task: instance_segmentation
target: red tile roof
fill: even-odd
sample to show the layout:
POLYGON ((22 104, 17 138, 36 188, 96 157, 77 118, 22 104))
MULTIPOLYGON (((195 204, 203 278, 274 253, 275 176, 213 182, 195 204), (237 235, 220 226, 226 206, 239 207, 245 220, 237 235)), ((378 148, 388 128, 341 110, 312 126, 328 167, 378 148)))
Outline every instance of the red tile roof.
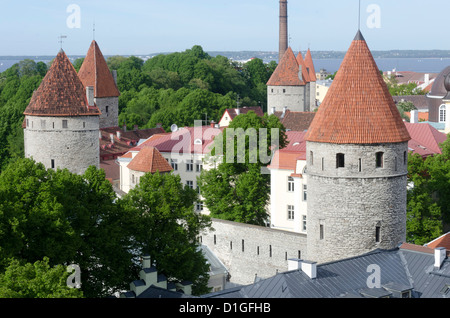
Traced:
POLYGON ((297 161, 300 160, 306 160, 306 142, 304 138, 307 132, 296 132, 290 131, 286 132, 288 143, 286 147, 275 152, 273 159, 268 167, 269 169, 292 170, 296 171, 297 161))
POLYGON ((405 122, 405 125, 411 137, 411 139, 408 144, 409 148, 414 152, 424 157, 431 155, 443 153, 440 147, 440 144, 447 140, 447 135, 440 132, 436 129, 427 123, 411 123, 405 122))
POLYGON ((222 130, 218 128, 213 128, 209 126, 205 126, 201 127, 184 127, 175 132, 155 135, 150 138, 138 146, 132 149, 138 151, 146 147, 155 147, 162 153, 173 153, 184 154, 188 153, 205 154, 210 153, 210 146, 212 145, 214 138, 222 132, 222 130))
POLYGON ((297 62, 300 67, 301 65, 302 71, 302 77, 303 81, 307 82, 311 82, 311 78, 309 73, 308 71, 308 67, 306 64, 301 52, 299 52, 297 56, 297 62))
POLYGON ((169 172, 173 170, 171 166, 167 161, 156 148, 152 147, 145 147, 139 151, 139 152, 132 160, 127 166, 128 169, 135 171, 143 172, 148 173, 156 173, 157 171, 161 173, 165 172, 169 172))
POLYGON ((147 139, 156 134, 166 133, 163 128, 156 128, 140 130, 133 130, 125 131, 119 127, 111 127, 109 128, 100 129, 101 138, 100 143, 100 157, 102 161, 107 160, 114 159, 125 154, 131 149, 136 146, 139 141, 147 139), (111 139, 111 135, 113 135, 114 144, 111 139))
POLYGON ((108 67, 105 59, 95 39, 91 44, 84 61, 78 73, 80 79, 85 87, 90 86, 94 86, 94 95, 99 98, 106 97, 118 97, 120 94, 113 77, 108 67))
MULTIPOLYGON (((250 111, 254 111, 258 116, 263 117, 264 115, 264 113, 261 107, 257 106, 259 107, 245 107, 239 108, 239 114, 246 114, 250 111)), ((238 108, 234 108, 232 109, 226 109, 222 117, 222 119, 225 115, 227 112, 231 120, 238 116, 237 109, 238 108)))
POLYGON ((291 48, 289 47, 283 56, 283 57, 267 83, 267 86, 301 86, 305 85, 305 81, 299 79, 299 65, 295 56, 291 48))
POLYGON ((368 144, 405 142, 411 139, 403 121, 384 80, 362 34, 358 32, 348 51, 336 76, 308 131, 307 141, 341 144, 368 144))
POLYGON ((442 247, 446 248, 447 252, 447 255, 450 251, 450 232, 443 235, 427 244, 426 245, 427 247, 435 249, 435 248, 442 247))
POLYGON ((308 130, 315 116, 316 112, 295 112, 288 110, 283 114, 283 112, 275 112, 274 115, 278 117, 283 125, 287 130, 294 131, 299 131, 299 132, 308 130))
POLYGON ((86 90, 79 78, 72 64, 62 49, 54 60, 49 70, 38 88, 33 95, 28 106, 24 112, 25 115, 42 116, 99 116, 101 111, 95 106, 88 106, 86 90))
POLYGON ((307 67, 309 70, 309 77, 311 82, 315 82, 317 81, 315 69, 313 61, 312 56, 310 49, 309 48, 305 56, 305 63, 307 67))

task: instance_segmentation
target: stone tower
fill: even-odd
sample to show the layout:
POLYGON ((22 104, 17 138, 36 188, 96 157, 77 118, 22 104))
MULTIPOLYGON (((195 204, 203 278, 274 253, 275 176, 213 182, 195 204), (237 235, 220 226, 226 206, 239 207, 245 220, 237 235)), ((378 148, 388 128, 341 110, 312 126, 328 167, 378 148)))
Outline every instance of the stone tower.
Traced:
POLYGON ((287 0, 280 0, 280 4, 279 29, 279 60, 280 62, 284 54, 288 48, 288 5, 287 0))
POLYGON ((82 174, 91 165, 99 167, 99 121, 100 111, 94 104, 92 87, 85 88, 78 77, 77 72, 62 49, 54 60, 51 67, 32 97, 29 104, 24 113, 25 117, 24 140, 25 156, 43 164, 47 168, 66 168, 73 173, 82 174))
POLYGON ((289 46, 271 77, 267 83, 268 110, 283 111, 285 108, 291 111, 302 112, 308 112, 312 110, 311 100, 314 99, 315 103, 315 83, 312 83, 312 78, 315 79, 315 73, 313 78, 311 72, 312 67, 307 64, 299 52, 297 58, 289 46))
POLYGON ((94 99, 96 106, 101 110, 100 123, 100 129, 115 127, 119 126, 118 122, 119 110, 118 101, 120 94, 116 82, 116 73, 109 70, 105 59, 95 39, 91 44, 84 61, 78 73, 80 79, 85 87, 93 86, 94 90, 94 99))
POLYGON ((406 215, 407 159, 409 135, 391 96, 362 34, 358 32, 346 55, 334 81, 324 101, 321 105, 306 136, 307 146, 308 186, 308 221, 307 249, 308 259, 321 263, 359 255, 378 248, 390 250, 406 240, 406 215))

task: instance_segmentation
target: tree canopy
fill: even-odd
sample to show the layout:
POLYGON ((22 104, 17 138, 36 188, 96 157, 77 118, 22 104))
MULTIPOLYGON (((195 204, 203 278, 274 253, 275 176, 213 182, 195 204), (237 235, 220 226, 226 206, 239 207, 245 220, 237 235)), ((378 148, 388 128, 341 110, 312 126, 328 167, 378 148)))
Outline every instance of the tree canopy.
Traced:
POLYGON ((215 160, 220 156, 218 168, 203 171, 198 181, 204 201, 210 212, 212 217, 244 223, 265 226, 268 215, 267 208, 270 192, 270 176, 264 169, 269 163, 272 151, 276 148, 284 148, 286 144, 285 128, 275 115, 260 117, 251 111, 246 114, 242 114, 233 119, 229 127, 225 129, 216 139, 209 160, 215 160))

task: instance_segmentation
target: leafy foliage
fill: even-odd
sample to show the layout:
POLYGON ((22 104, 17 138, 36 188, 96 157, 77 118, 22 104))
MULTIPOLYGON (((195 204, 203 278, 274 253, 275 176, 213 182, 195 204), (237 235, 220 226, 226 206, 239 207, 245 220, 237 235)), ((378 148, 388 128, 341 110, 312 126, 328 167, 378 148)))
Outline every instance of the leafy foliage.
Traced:
POLYGON ((427 157, 425 160, 418 155, 409 155, 408 175, 411 186, 408 191, 407 218, 407 241, 421 245, 430 241, 443 234, 444 228, 450 224, 450 159, 450 140, 448 139, 442 144, 443 153, 433 156, 427 157))
POLYGON ((215 139, 215 145, 210 154, 223 157, 217 168, 203 171, 198 181, 204 201, 210 212, 212 217, 244 223, 264 226, 267 220, 268 214, 266 208, 269 200, 270 190, 270 175, 263 172, 269 161, 265 158, 271 158, 270 154, 277 142, 272 143, 278 139, 278 148, 285 148, 286 144, 285 128, 275 115, 260 117, 251 111, 246 114, 242 114, 233 119, 229 127, 215 139), (239 136, 244 137, 242 140, 239 136))

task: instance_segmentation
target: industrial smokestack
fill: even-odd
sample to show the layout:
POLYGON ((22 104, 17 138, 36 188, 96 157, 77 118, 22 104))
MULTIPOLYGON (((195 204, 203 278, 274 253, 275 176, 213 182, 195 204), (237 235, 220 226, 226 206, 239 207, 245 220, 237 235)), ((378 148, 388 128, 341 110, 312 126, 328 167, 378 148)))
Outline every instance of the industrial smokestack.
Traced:
POLYGON ((288 48, 288 10, 287 6, 288 6, 287 0, 280 0, 280 19, 279 50, 279 60, 280 62, 284 54, 288 48))

